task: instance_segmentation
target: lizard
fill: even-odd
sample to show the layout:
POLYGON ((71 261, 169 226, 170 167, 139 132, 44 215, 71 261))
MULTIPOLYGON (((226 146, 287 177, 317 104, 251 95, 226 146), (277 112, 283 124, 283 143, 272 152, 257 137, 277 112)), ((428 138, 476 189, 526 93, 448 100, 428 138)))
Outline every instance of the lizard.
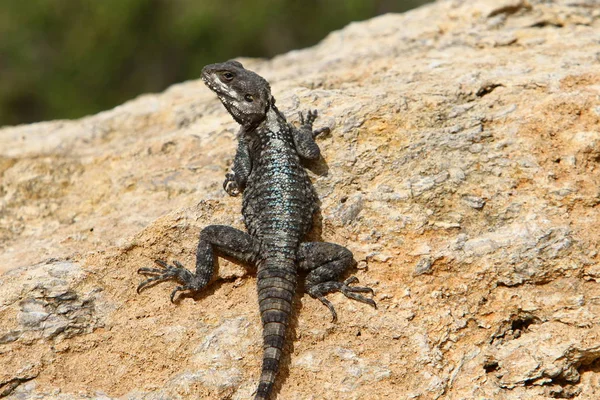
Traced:
POLYGON ((173 280, 181 284, 172 291, 170 298, 172 302, 179 291, 199 292, 210 283, 213 274, 215 255, 227 256, 244 264, 256 266, 258 298, 263 330, 263 352, 262 369, 254 400, 265 400, 269 398, 275 381, 286 338, 286 328, 289 322, 300 271, 306 273, 305 290, 310 296, 319 300, 330 310, 334 322, 338 319, 335 309, 325 295, 334 292, 341 292, 347 297, 376 307, 375 300, 360 293, 375 294, 370 287, 350 286, 359 280, 354 276, 340 282, 340 277, 354 262, 352 252, 339 244, 323 242, 304 242, 304 237, 311 229, 313 216, 319 209, 318 196, 300 160, 315 160, 321 157, 320 149, 314 138, 330 128, 313 129, 313 124, 318 115, 316 110, 299 113, 300 127, 290 124, 276 106, 269 83, 255 72, 245 69, 240 62, 232 60, 226 62, 208 65, 203 68, 201 78, 208 88, 214 92, 229 113, 240 126, 237 149, 231 172, 226 174, 223 188, 231 196, 242 194, 242 213, 247 232, 223 225, 209 225, 201 230, 196 255, 195 274, 176 261, 171 265, 156 259, 159 268, 139 268, 138 273, 148 276, 137 288, 138 293, 150 284, 173 280))

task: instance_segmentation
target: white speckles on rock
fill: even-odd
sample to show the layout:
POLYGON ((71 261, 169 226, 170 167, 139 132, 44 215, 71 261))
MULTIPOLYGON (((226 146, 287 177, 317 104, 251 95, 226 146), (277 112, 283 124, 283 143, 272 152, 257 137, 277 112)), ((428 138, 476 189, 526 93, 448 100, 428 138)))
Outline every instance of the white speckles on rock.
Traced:
POLYGON ((357 354, 356 356, 355 352, 350 349, 348 349, 340 347, 336 348, 335 352, 341 359, 346 360, 356 360, 357 358, 357 354))
POLYGON ((337 219, 344 225, 350 224, 355 221, 358 216, 363 209, 364 204, 364 200, 362 194, 355 194, 349 198, 345 199, 345 201, 338 206, 334 211, 337 219))
POLYGON ((293 364, 298 367, 303 368, 309 371, 314 372, 320 372, 322 367, 323 360, 322 360, 320 355, 316 356, 314 352, 310 351, 304 353, 297 356, 293 364))
POLYGON ((190 387, 196 384, 200 383, 205 386, 219 390, 223 390, 229 388, 238 386, 243 378, 241 371, 235 368, 228 369, 212 369, 194 372, 185 372, 173 378, 168 384, 170 386, 186 393, 190 393, 190 387))
POLYGON ((514 104, 507 106, 502 109, 493 115, 491 116, 491 120, 496 120, 501 119, 512 113, 516 110, 517 106, 514 104))
POLYGON ((344 121, 341 127, 341 131, 344 135, 345 134, 352 132, 357 128, 361 126, 364 122, 364 119, 360 118, 359 118, 355 115, 349 115, 344 121))
POLYGON ((25 327, 32 328, 32 327, 39 328, 41 325, 50 315, 49 313, 45 312, 45 303, 43 303, 34 299, 25 299, 21 304, 21 311, 18 315, 18 319, 21 324, 25 327))
POLYGON ((16 278, 25 279, 24 285, 20 287, 22 299, 17 303, 5 304, 12 308, 18 305, 18 312, 15 308, 18 327, 8 331, 0 326, 0 341, 12 342, 19 339, 30 343, 41 338, 54 338, 60 335, 64 338, 88 332, 101 325, 99 316, 95 311, 95 304, 99 290, 84 294, 76 292, 72 287, 84 276, 78 264, 60 261, 51 261, 24 269, 12 271, 3 277, 5 284, 4 289, 11 287, 10 282, 16 278))
POLYGON ((417 177, 409 181, 409 186, 414 196, 418 196, 432 189, 438 185, 446 181, 449 177, 449 172, 445 171, 435 175, 417 177))
POLYGON ((235 361, 243 358, 252 342, 252 340, 244 334, 249 327, 249 323, 245 317, 239 317, 237 318, 225 320, 219 325, 207 334, 205 338, 196 351, 194 359, 197 364, 218 368, 230 366, 235 361))
POLYGON ((431 274, 432 272, 432 267, 433 263, 430 257, 422 257, 418 262, 416 266, 415 265, 414 275, 417 276, 425 274, 431 274))
POLYGON ((367 382, 378 382, 386 379, 390 377, 391 373, 390 369, 386 366, 376 362, 370 362, 357 356, 354 352, 348 349, 338 348, 334 350, 340 358, 346 373, 346 377, 342 382, 341 390, 345 392, 351 392, 361 385, 367 382))
POLYGON ((495 251, 499 246, 493 239, 489 238, 477 238, 475 239, 467 240, 464 244, 463 248, 465 251, 474 253, 474 255, 479 256, 485 255, 495 251))
POLYGON ((471 195, 466 195, 461 198, 461 199, 463 203, 472 208, 477 209, 479 210, 483 208, 485 204, 485 200, 482 198, 477 196, 471 195))
POLYGON ((466 179, 466 175, 464 171, 460 168, 450 168, 449 171, 450 179, 455 183, 459 183, 465 180, 466 179))
POLYGON ((465 113, 470 110, 475 106, 475 102, 469 102, 471 103, 467 103, 460 105, 458 105, 454 106, 448 115, 448 118, 455 118, 465 113))
POLYGON ((469 147, 469 151, 472 153, 477 154, 482 152, 483 150, 483 145, 480 143, 475 143, 469 147))

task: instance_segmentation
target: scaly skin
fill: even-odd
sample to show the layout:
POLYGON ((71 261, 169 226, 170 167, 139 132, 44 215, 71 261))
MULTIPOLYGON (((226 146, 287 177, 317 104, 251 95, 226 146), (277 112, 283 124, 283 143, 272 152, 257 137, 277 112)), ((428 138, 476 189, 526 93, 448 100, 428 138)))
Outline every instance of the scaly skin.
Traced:
POLYGON ((371 288, 348 286, 358 280, 352 277, 343 282, 336 280, 353 262, 352 253, 344 247, 331 243, 301 241, 311 227, 313 214, 318 210, 318 200, 308 176, 300 163, 301 159, 319 159, 320 152, 314 138, 328 128, 313 131, 312 126, 317 116, 317 111, 300 114, 300 128, 290 125, 276 107, 268 82, 236 61, 229 61, 224 63, 208 65, 202 70, 202 79, 209 88, 216 93, 225 107, 241 127, 238 137, 239 142, 232 173, 227 174, 223 187, 233 197, 243 192, 242 211, 248 234, 228 226, 212 225, 202 229, 197 251, 196 274, 191 272, 175 261, 173 267, 157 259, 157 263, 163 268, 142 268, 137 272, 152 276, 138 286, 138 292, 148 285, 168 280, 175 280, 181 283, 171 294, 171 301, 179 290, 200 291, 207 285, 213 274, 214 252, 231 257, 248 264, 256 265, 259 304, 263 328, 264 353, 262 370, 255 400, 265 400, 269 397, 278 371, 297 282, 299 270, 308 272, 305 282, 307 293, 318 299, 329 308, 335 321, 337 316, 331 303, 324 297, 327 293, 338 291, 353 299, 375 306, 376 302, 357 293, 372 293, 371 288))

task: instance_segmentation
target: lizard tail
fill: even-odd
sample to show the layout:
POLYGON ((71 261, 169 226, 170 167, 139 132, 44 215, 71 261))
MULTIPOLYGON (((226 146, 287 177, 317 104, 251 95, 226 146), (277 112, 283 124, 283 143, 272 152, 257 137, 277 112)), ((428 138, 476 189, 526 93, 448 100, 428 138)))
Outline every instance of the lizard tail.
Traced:
POLYGON ((272 390, 277 374, 285 340, 288 322, 292 309, 292 301, 296 287, 296 273, 294 267, 282 268, 282 264, 269 266, 267 262, 259 271, 257 277, 258 283, 258 293, 261 316, 263 327, 263 361, 261 374, 255 400, 267 400, 272 390))

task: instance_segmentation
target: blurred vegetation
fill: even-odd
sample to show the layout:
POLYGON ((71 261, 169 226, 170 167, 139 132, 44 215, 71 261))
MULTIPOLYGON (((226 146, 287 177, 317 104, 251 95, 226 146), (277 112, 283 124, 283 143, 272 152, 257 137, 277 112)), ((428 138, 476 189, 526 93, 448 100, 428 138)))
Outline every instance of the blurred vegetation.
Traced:
POLYGON ((189 79, 196 79, 204 65, 240 56, 266 57, 315 44, 333 30, 341 28, 351 21, 362 20, 387 12, 401 12, 427 2, 426 0, 235 0, 225 2, 199 0, 1 0, 0 8, 0 126, 62 118, 75 118, 113 107, 141 93, 161 91, 171 84, 189 79))

